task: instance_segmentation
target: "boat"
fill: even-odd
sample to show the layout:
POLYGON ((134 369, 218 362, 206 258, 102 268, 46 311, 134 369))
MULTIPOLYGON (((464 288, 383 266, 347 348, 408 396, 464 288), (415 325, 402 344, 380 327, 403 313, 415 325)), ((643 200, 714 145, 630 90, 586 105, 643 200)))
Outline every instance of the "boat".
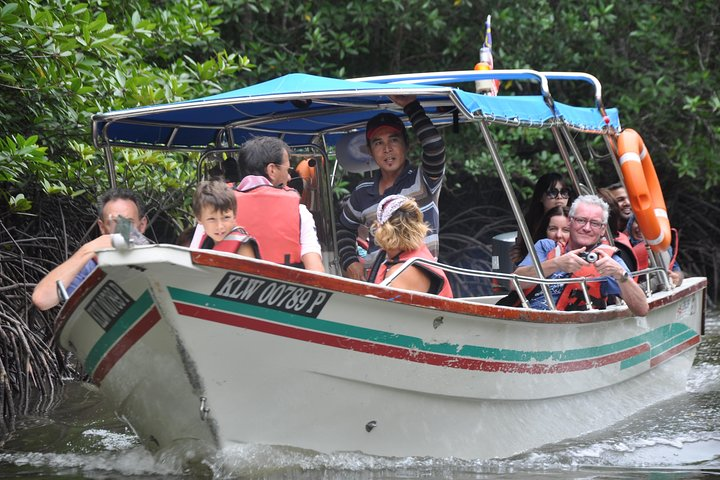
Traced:
MULTIPOLYGON (((80 360, 90 379, 151 452, 193 445, 215 452, 238 445, 272 445, 326 453, 351 452, 390 457, 446 457, 484 459, 508 456, 607 427, 653 403, 682 392, 701 339, 705 315, 706 278, 686 278, 679 288, 669 283, 658 251, 656 264, 635 275, 656 276, 662 287, 646 292, 650 308, 646 317, 635 317, 624 304, 580 311, 531 310, 524 297, 522 307, 496 305, 503 294, 494 292, 451 299, 392 287, 392 276, 379 285, 343 278, 338 267, 332 189, 340 168, 361 173, 373 165, 354 149, 368 119, 381 111, 402 115, 388 95, 416 95, 437 127, 475 124, 490 152, 522 235, 530 238, 491 128, 550 128, 576 188, 593 193, 594 185, 573 136, 580 134, 602 137, 621 178, 616 139, 621 130, 618 110, 603 106, 600 81, 588 73, 518 70, 436 72, 343 79, 294 74, 206 98, 99 114, 92 117, 93 142, 103 152, 114 185, 114 148, 140 148, 199 153, 201 173, 217 158, 231 155, 244 140, 256 135, 281 136, 301 158, 313 160, 311 181, 305 183, 303 198, 316 220, 327 273, 319 273, 221 252, 166 244, 136 245, 126 233, 120 248, 97 251, 98 267, 64 303, 58 315, 56 335, 61 345, 80 360), (462 87, 487 78, 529 83, 533 89, 528 95, 486 95, 462 87), (594 92, 589 105, 574 105, 553 99, 549 86, 555 82, 585 82, 594 92)), ((514 290, 523 281, 535 281, 544 287, 558 280, 523 278, 498 270, 481 271, 431 261, 457 278, 501 282, 514 290)))

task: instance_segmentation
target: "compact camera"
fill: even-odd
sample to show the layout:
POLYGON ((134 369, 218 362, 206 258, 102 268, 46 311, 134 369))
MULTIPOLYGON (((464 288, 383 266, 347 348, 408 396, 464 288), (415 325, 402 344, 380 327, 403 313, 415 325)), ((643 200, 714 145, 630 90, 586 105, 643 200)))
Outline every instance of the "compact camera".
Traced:
POLYGON ((578 256, 586 261, 590 263, 594 263, 598 260, 599 256, 596 252, 591 251, 589 252, 582 252, 578 253, 578 256))

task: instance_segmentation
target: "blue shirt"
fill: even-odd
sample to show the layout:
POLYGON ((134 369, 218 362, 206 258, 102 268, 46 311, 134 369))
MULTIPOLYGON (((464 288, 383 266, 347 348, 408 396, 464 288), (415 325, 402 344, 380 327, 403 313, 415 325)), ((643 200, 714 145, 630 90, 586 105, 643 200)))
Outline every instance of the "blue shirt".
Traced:
POLYGON ((77 275, 66 289, 68 295, 71 295, 84 280, 88 276, 94 271, 97 266, 97 264, 94 259, 90 259, 85 265, 77 275))
MULTIPOLYGON (((534 246, 540 263, 546 261, 549 253, 555 249, 557 245, 555 241, 545 238, 536 242, 534 246)), ((612 277, 602 277, 603 279, 600 286, 603 297, 607 297, 611 295, 621 296, 620 288, 616 280, 612 277)), ((528 299, 531 308, 538 309, 548 310, 549 307, 541 288, 536 290, 528 299)), ((556 304, 566 284, 549 284, 549 290, 556 304)), ((568 278, 573 275, 567 272, 556 271, 547 278, 568 278)), ((630 272, 628 267, 619 255, 616 254, 611 257, 624 268, 625 272, 630 272)), ((532 265, 532 261, 529 254, 519 263, 519 267, 532 265)))

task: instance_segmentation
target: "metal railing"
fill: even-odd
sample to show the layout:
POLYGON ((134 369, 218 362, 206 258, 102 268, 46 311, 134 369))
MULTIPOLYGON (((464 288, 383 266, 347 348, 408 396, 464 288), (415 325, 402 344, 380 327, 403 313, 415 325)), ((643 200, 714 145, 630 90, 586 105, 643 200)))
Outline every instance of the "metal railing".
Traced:
MULTIPOLYGON (((531 308, 522 284, 540 285, 546 287, 539 289, 546 297, 550 295, 548 285, 578 283, 582 289, 587 310, 593 310, 588 288, 588 283, 605 281, 608 277, 595 277, 543 278, 524 276, 506 273, 482 271, 453 266, 419 257, 413 257, 404 262, 401 266, 381 282, 380 286, 391 286, 392 281, 408 268, 416 264, 421 264, 437 268, 449 273, 493 280, 507 281, 511 286, 511 290, 516 292, 523 308, 531 308)), ((668 273, 660 267, 653 267, 631 273, 632 278, 645 276, 645 292, 648 297, 653 293, 651 286, 651 279, 653 275, 660 275, 661 279, 660 285, 668 285, 668 273)), ((548 304, 555 311, 555 304, 551 298, 548 304)))

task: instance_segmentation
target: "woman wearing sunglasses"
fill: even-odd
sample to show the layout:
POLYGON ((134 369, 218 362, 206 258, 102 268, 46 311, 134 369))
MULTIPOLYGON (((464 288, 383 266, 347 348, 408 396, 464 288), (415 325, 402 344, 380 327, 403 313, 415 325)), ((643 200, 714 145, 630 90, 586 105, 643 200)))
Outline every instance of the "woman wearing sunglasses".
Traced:
MULTIPOLYGON (((541 176, 536 183, 534 189, 530 202, 526 210, 525 219, 529 232, 533 233, 537 232, 544 215, 546 212, 555 207, 565 207, 569 205, 574 198, 572 190, 568 187, 560 173, 555 172, 551 172, 541 176)), ((511 250, 510 254, 513 264, 520 262, 528 253, 527 248, 520 234, 518 234, 515 244, 511 250)))

